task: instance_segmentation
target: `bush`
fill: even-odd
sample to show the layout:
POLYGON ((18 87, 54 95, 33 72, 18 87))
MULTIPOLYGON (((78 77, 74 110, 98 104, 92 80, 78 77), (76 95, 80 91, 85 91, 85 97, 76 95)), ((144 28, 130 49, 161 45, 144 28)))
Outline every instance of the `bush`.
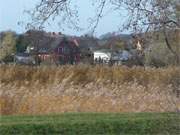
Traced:
POLYGON ((158 67, 173 65, 180 65, 180 32, 179 30, 175 30, 173 31, 169 31, 168 35, 168 39, 172 49, 175 53, 172 53, 165 43, 164 38, 162 33, 154 33, 153 38, 148 49, 145 52, 145 64, 148 65, 158 67))
POLYGON ((10 58, 12 54, 16 53, 16 40, 15 33, 10 31, 6 32, 5 32, 3 36, 2 41, 0 43, 0 60, 2 60, 6 62, 6 60, 11 60, 8 58, 10 58))
POLYGON ((155 43, 157 44, 153 44, 145 53, 145 65, 151 66, 160 67, 171 65, 175 65, 175 59, 174 61, 175 57, 174 56, 166 46, 165 43, 155 43))

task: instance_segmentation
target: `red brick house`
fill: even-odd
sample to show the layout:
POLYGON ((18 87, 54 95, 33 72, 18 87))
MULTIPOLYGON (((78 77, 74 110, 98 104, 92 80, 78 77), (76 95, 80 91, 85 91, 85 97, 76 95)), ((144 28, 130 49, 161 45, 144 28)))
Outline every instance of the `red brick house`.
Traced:
POLYGON ((61 37, 60 39, 60 37, 56 39, 55 38, 54 42, 53 42, 47 46, 47 45, 39 49, 38 52, 39 62, 49 62, 59 64, 77 64, 80 60, 80 51, 78 43, 75 39, 67 38, 61 37))

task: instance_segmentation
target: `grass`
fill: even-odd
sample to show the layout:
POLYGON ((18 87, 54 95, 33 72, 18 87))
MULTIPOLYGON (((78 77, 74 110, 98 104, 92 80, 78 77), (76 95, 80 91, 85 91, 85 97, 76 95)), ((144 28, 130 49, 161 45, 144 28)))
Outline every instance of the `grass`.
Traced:
POLYGON ((176 91, 180 88, 180 67, 157 68, 149 68, 135 67, 131 68, 118 66, 113 67, 99 66, 93 67, 78 65, 80 66, 42 67, 10 66, 4 65, 0 67, 0 134, 5 135, 16 134, 20 135, 27 134, 35 134, 39 135, 44 134, 68 134, 66 135, 80 134, 84 135, 103 134, 112 135, 116 134, 129 135, 158 135, 177 135, 180 131, 180 116, 176 113, 132 113, 135 112, 178 112, 180 109, 180 99, 177 95, 176 91), (59 115, 48 115, 50 114, 61 114, 59 115), (69 112, 77 112, 75 113, 67 113, 69 112))
POLYGON ((40 135, 43 134, 62 134, 71 135, 75 134, 82 135, 86 134, 92 135, 99 134, 116 135, 114 134, 131 135, 150 135, 155 134, 164 135, 168 134, 177 135, 180 131, 180 119, 179 114, 171 113, 128 113, 124 114, 110 113, 68 113, 64 114, 57 115, 35 116, 2 116, 0 120, 0 131, 2 135, 19 134, 17 135, 26 134, 40 135))

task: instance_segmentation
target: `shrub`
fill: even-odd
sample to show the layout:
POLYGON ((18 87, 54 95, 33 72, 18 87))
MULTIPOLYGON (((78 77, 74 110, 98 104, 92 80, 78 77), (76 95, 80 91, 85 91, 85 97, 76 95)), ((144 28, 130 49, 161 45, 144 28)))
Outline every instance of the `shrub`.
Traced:
POLYGON ((0 43, 0 60, 4 60, 4 61, 8 60, 12 60, 8 58, 11 57, 12 54, 16 52, 16 40, 15 33, 14 33, 10 31, 7 32, 5 32, 1 42, 0 43))
POLYGON ((148 49, 145 52, 145 64, 148 65, 158 67, 173 65, 180 65, 180 31, 178 30, 173 30, 175 31, 170 31, 168 34, 168 39, 174 53, 171 52, 167 46, 164 40, 164 38, 162 34, 161 33, 157 33, 152 36, 156 37, 157 38, 153 38, 148 49))

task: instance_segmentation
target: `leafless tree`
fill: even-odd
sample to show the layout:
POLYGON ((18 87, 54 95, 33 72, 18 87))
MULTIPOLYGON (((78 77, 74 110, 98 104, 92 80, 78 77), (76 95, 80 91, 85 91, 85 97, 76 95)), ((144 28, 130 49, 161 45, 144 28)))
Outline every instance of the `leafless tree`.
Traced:
POLYGON ((74 7, 72 7, 71 2, 70 0, 40 0, 39 2, 34 9, 35 10, 31 10, 25 11, 32 16, 32 22, 27 24, 27 29, 43 29, 45 23, 48 23, 48 20, 53 19, 51 20, 55 20, 58 15, 59 20, 60 19, 58 24, 61 26, 64 24, 67 24, 69 27, 74 28, 77 30, 79 30, 80 27, 78 27, 78 10, 74 7))

